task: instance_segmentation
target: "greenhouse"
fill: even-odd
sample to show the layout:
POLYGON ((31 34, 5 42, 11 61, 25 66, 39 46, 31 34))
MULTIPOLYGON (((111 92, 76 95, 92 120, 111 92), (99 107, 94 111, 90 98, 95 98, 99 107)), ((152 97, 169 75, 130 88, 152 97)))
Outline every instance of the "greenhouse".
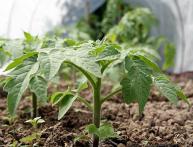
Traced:
POLYGON ((0 15, 1 19, 0 26, 0 147, 25 147, 101 147, 193 147, 193 49, 193 0, 161 0, 157 1, 153 0, 52 0, 7 0, 0 2, 0 15))

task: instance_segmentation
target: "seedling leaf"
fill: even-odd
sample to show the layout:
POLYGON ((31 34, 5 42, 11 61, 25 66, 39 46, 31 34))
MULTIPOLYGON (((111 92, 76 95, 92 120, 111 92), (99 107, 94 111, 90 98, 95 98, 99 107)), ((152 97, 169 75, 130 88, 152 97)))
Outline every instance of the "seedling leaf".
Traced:
POLYGON ((30 80, 31 76, 35 73, 36 73, 39 67, 39 64, 32 61, 27 61, 27 60, 22 63, 22 64, 18 66, 10 73, 8 74, 12 76, 12 79, 7 82, 4 88, 8 93, 7 100, 8 98, 8 111, 10 115, 14 115, 19 102, 24 92, 28 87, 30 80))
POLYGON ((77 92, 80 92, 85 89, 88 88, 88 81, 85 77, 81 79, 80 78, 79 84, 77 90, 77 92))
POLYGON ((98 128, 93 124, 91 124, 87 126, 85 130, 90 134, 94 134, 98 136, 101 140, 104 140, 108 138, 114 138, 119 136, 115 133, 113 128, 112 125, 108 124, 103 124, 98 128))
POLYGON ((59 106, 59 110, 58 119, 59 120, 63 117, 70 108, 78 96, 79 95, 73 95, 68 89, 67 91, 62 93, 63 92, 58 92, 54 93, 51 97, 51 101, 54 105, 58 105, 59 106))
POLYGON ((125 59, 125 67, 128 72, 127 75, 127 77, 122 80, 121 83, 122 87, 123 97, 126 103, 128 103, 128 104, 132 102, 137 101, 139 105, 139 112, 141 113, 143 110, 148 98, 152 82, 151 75, 152 72, 146 64, 141 60, 136 58, 131 60, 127 56, 125 59))
POLYGON ((96 134, 97 135, 98 135, 100 139, 104 140, 108 138, 114 138, 118 137, 116 133, 115 133, 113 128, 112 125, 108 124, 104 124, 100 126, 96 134))
POLYGON ((88 124, 85 130, 90 134, 96 134, 98 129, 97 128, 94 124, 90 124, 89 126, 88 124))
POLYGON ((68 95, 63 96, 63 98, 59 104, 59 109, 58 120, 60 120, 66 113, 70 108, 71 107, 73 103, 76 99, 78 97, 76 94, 75 96, 71 94, 66 94, 68 95))
POLYGON ((38 138, 42 135, 39 133, 32 133, 31 135, 24 137, 20 139, 20 142, 27 144, 29 144, 33 142, 33 140, 40 139, 38 138))
POLYGON ((170 43, 166 43, 165 47, 164 48, 164 59, 163 70, 165 70, 173 66, 174 66, 174 62, 176 51, 174 45, 170 43))
POLYGON ((24 122, 29 123, 36 129, 38 124, 41 124, 45 122, 41 117, 35 117, 37 118, 27 120, 27 121, 24 122))
POLYGON ((46 77, 50 79, 54 77, 57 73, 61 65, 64 61, 70 63, 71 63, 94 75, 98 77, 101 77, 100 67, 96 62, 96 58, 89 55, 89 50, 80 48, 76 50, 75 50, 72 48, 63 48, 59 49, 54 49, 49 52, 49 49, 45 50, 42 50, 42 53, 40 53, 39 58, 39 60, 41 64, 40 66, 41 66, 43 70, 42 71, 45 75, 46 77))
POLYGON ((154 78, 154 83, 155 85, 161 93, 161 94, 171 101, 172 103, 177 104, 178 100, 177 95, 176 86, 171 83, 170 81, 165 75, 161 74, 155 74, 153 78, 154 78))
POLYGON ((10 70, 21 64, 23 61, 35 55, 36 54, 38 53, 36 52, 30 52, 28 53, 27 53, 24 55, 13 60, 14 61, 10 63, 5 70, 6 71, 10 70))
POLYGON ((32 79, 30 81, 29 87, 31 92, 35 93, 36 97, 38 98, 38 102, 41 103, 45 103, 47 100, 47 84, 46 80, 42 77, 37 75, 37 76, 32 77, 32 79))

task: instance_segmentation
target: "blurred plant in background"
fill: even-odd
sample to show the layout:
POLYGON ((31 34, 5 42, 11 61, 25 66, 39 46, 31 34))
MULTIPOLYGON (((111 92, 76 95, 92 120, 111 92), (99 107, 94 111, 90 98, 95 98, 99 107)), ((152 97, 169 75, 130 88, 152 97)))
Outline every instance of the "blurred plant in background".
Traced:
MULTIPOLYGON (((165 71, 174 66, 175 50, 175 46, 162 36, 151 36, 151 29, 155 26, 159 24, 155 17, 152 13, 148 8, 136 7, 132 7, 130 4, 126 3, 122 0, 108 0, 99 8, 94 12, 90 14, 85 14, 85 17, 80 20, 77 24, 69 27, 63 26, 59 26, 54 29, 54 31, 48 33, 47 36, 53 36, 68 37, 77 40, 86 40, 90 39, 95 40, 100 39, 98 40, 105 39, 112 43, 117 43, 121 44, 125 47, 139 47, 143 46, 147 49, 153 50, 162 56, 164 57, 161 63, 162 69, 165 71)), ((85 9, 89 9, 89 5, 86 5, 85 9)), ((161 59, 160 58, 157 62, 161 59)))

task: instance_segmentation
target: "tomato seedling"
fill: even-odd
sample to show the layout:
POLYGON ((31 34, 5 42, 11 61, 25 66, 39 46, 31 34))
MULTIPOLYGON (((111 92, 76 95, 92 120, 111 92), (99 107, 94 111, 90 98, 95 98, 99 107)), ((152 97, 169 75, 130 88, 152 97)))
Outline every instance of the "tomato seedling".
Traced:
POLYGON ((90 42, 76 44, 72 46, 64 48, 52 48, 40 49, 38 57, 38 61, 40 62, 40 68, 43 72, 44 76, 48 79, 52 79, 58 72, 61 65, 65 63, 75 67, 86 77, 90 84, 92 88, 93 98, 93 102, 92 104, 80 96, 79 93, 82 89, 83 91, 86 83, 84 82, 78 87, 84 87, 74 91, 69 89, 64 92, 58 92, 52 95, 51 99, 52 103, 59 106, 59 112, 58 119, 62 118, 72 105, 75 100, 82 101, 93 113, 93 124, 88 128, 89 132, 93 134, 93 146, 96 147, 99 145, 99 139, 102 139, 115 136, 110 126, 108 125, 101 125, 101 108, 103 103, 117 93, 122 92, 124 101, 129 104, 132 102, 138 102, 139 106, 139 113, 141 114, 144 109, 147 99, 149 95, 151 86, 154 85, 160 90, 160 92, 172 102, 176 104, 179 97, 187 102, 188 102, 185 96, 181 90, 172 83, 170 81, 159 69, 157 65, 154 61, 156 57, 151 51, 145 50, 141 48, 133 48, 125 49, 116 44, 112 44, 100 41, 94 42, 90 41, 90 42), (123 76, 120 82, 120 87, 113 91, 109 94, 105 96, 102 96, 101 91, 101 87, 104 76, 104 72, 110 67, 119 65, 122 64, 124 69, 119 71, 123 71, 123 76))
POLYGON ((13 42, 9 41, 10 42, 5 42, 5 46, 9 46, 7 45, 10 44, 13 46, 15 42, 19 42, 19 46, 14 46, 17 48, 15 49, 22 48, 22 52, 20 56, 16 58, 13 58, 13 61, 9 64, 5 70, 6 71, 8 72, 6 76, 7 76, 6 82, 5 83, 4 90, 8 92, 7 101, 9 115, 13 116, 16 112, 16 109, 24 92, 29 88, 32 95, 32 116, 33 118, 37 117, 37 107, 38 103, 45 103, 47 100, 47 83, 46 81, 41 75, 38 71, 40 65, 36 62, 38 53, 39 52, 35 51, 43 46, 43 41, 40 41, 37 37, 33 37, 33 36, 26 32, 24 32, 25 39, 23 40, 14 40, 13 42))

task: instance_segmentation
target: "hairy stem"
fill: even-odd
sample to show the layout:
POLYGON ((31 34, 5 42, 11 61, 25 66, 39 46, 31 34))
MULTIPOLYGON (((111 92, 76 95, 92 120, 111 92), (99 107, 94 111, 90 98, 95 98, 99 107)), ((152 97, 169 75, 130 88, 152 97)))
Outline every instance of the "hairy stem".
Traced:
POLYGON ((121 92, 122 88, 121 87, 117 89, 116 90, 109 94, 101 100, 101 104, 107 100, 109 99, 116 94, 119 94, 117 93, 121 92))
POLYGON ((35 118, 37 117, 37 98, 35 94, 36 93, 32 93, 32 110, 33 108, 32 113, 32 117, 35 118))
MULTIPOLYGON (((100 90, 101 92, 101 80, 102 79, 98 78, 96 83, 96 87, 94 87, 94 107, 93 118, 93 122, 98 129, 100 126, 100 121, 101 115, 100 117, 101 113, 101 104, 100 99, 101 95, 100 90)), ((99 143, 99 137, 97 135, 93 135, 93 147, 98 147, 99 143)))

